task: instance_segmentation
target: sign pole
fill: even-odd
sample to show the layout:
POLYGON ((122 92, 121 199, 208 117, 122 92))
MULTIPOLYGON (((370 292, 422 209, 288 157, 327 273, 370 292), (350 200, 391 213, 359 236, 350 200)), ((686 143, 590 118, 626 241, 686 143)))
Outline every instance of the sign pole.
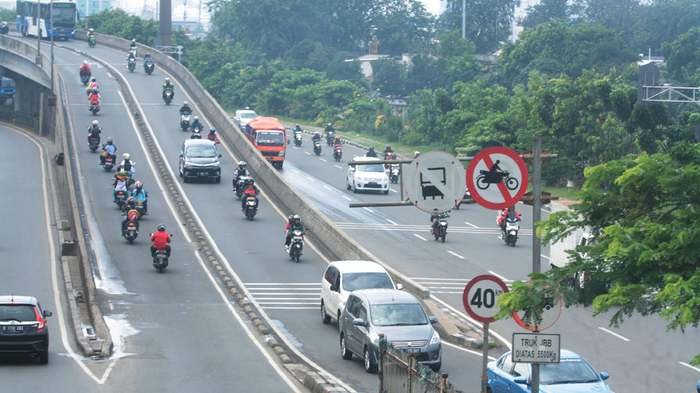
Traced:
MULTIPOLYGON (((531 365, 532 372, 531 385, 531 393, 539 393, 540 377, 540 364, 538 363, 534 363, 532 364, 531 365)), ((539 333, 537 329, 532 333, 539 333)))
MULTIPOLYGON (((536 225, 541 219, 541 210, 542 206, 541 199, 541 194, 542 140, 542 136, 538 133, 535 137, 533 149, 533 242, 532 269, 533 273, 541 273, 541 244, 540 240, 536 234, 536 225)), ((540 369, 539 364, 535 363, 532 366, 531 393, 539 393, 540 375, 540 369)), ((538 333, 539 329, 535 329, 534 333, 538 333)))
POLYGON ((481 393, 487 393, 488 384, 487 371, 488 356, 489 342, 489 323, 483 323, 483 330, 482 359, 482 363, 481 386, 481 393))

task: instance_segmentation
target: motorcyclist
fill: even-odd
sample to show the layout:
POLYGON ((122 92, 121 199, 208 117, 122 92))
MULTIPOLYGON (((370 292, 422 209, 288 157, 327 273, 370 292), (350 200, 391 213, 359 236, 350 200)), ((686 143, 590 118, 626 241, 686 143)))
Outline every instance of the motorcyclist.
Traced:
POLYGON ((139 180, 134 183, 134 187, 131 192, 131 197, 133 198, 137 205, 140 204, 143 206, 143 214, 147 213, 148 209, 148 194, 143 187, 143 182, 139 180))
POLYGON ((95 77, 92 77, 86 88, 86 93, 89 97, 92 95, 99 95, 99 86, 97 82, 95 77))
POLYGON ((317 131, 318 132, 314 132, 314 134, 312 136, 312 141, 315 142, 316 142, 321 140, 321 136, 319 132, 317 131))
POLYGON ((132 178, 135 172, 135 167, 134 163, 130 158, 130 154, 128 153, 123 153, 122 158, 122 160, 117 169, 119 171, 124 171, 128 174, 129 178, 132 178))
POLYGON ((88 129, 88 140, 92 137, 99 137, 101 133, 101 128, 100 128, 98 120, 93 120, 90 127, 88 129))
POLYGON ((507 208, 500 211, 497 218, 497 224, 501 230, 501 237, 505 231, 507 219, 514 219, 517 221, 521 221, 521 214, 515 211, 515 206, 511 206, 507 208))
POLYGON ((115 175, 113 186, 114 188, 113 193, 114 201, 116 201, 117 192, 121 192, 128 193, 128 174, 124 171, 118 171, 115 175))
POLYGON ((386 145, 384 150, 383 152, 385 159, 391 159, 386 157, 394 156, 393 155, 394 153, 392 148, 390 145, 386 145))
POLYGON ((414 159, 416 159, 420 156, 420 152, 419 151, 415 151, 414 154, 414 159))
POLYGON ((198 117, 199 116, 194 116, 191 125, 191 129, 193 130, 197 128, 201 129, 199 130, 203 129, 203 126, 198 117))
POLYGON ((130 51, 128 54, 128 58, 126 59, 129 61, 133 61, 131 60, 135 61, 136 57, 135 58, 134 52, 130 51))
POLYGON ((124 208, 125 214, 122 216, 124 217, 121 224, 122 236, 126 233, 127 227, 129 222, 133 222, 136 226, 137 232, 139 228, 139 213, 136 209, 135 202, 133 197, 129 197, 125 203, 124 208))
POLYGON ((174 97, 174 86, 169 77, 166 77, 163 83, 162 89, 163 87, 162 96, 164 100, 166 91, 170 90, 172 94, 173 99, 174 97))
POLYGON ((151 55, 149 54, 145 54, 144 57, 144 63, 153 63, 153 60, 151 55))
POLYGON ((246 201, 247 197, 251 196, 255 198, 256 203, 256 207, 259 201, 258 196, 259 190, 255 184, 254 180, 251 178, 246 180, 242 193, 242 199, 241 197, 242 203, 241 208, 244 209, 246 208, 246 201))
POLYGON ((91 68, 89 62, 86 60, 84 60, 80 67, 80 71, 79 71, 81 78, 86 75, 89 77, 91 76, 91 68))
POLYGON ((374 147, 369 147, 369 148, 366 154, 366 157, 377 157, 377 153, 375 151, 374 147))
POLYGON ((219 144, 220 142, 218 135, 215 128, 211 127, 207 136, 207 139, 211 141, 215 142, 215 144, 219 144))
POLYGON ((233 175, 233 180, 232 184, 233 186, 233 190, 236 191, 238 180, 241 176, 249 176, 249 173, 247 169, 247 164, 245 161, 241 161, 238 163, 238 167, 234 170, 233 175))
POLYGON ((179 113, 182 115, 190 115, 192 114, 192 110, 189 106, 187 101, 184 101, 183 104, 179 110, 179 113))
POLYGON ((330 134, 334 134, 335 132, 335 130, 332 124, 332 123, 329 122, 324 129, 326 136, 330 133, 330 134))
POLYGON ((116 145, 114 145, 112 137, 107 137, 105 143, 102 147, 103 154, 100 155, 100 161, 101 165, 104 165, 105 157, 107 156, 111 156, 113 163, 116 159, 116 153, 117 149, 116 145))
POLYGON ((164 250, 166 254, 166 257, 170 257, 171 253, 171 249, 170 244, 172 235, 167 232, 165 226, 162 224, 158 224, 156 232, 150 234, 150 238, 152 243, 151 248, 151 254, 154 258, 157 250, 164 250))
POLYGON ((305 230, 303 225, 301 221, 301 217, 297 214, 288 217, 288 222, 285 227, 286 234, 285 237, 285 247, 288 248, 290 243, 292 234, 295 230, 300 230, 303 236, 305 230))
POLYGON ((99 106, 100 104, 100 98, 99 94, 95 93, 93 92, 89 97, 89 102, 90 106, 94 106, 92 105, 99 106))
POLYGON ((439 224, 440 219, 440 215, 437 211, 433 211, 430 216, 431 226, 432 233, 435 233, 439 224))
POLYGON ((302 133, 303 131, 299 124, 296 124, 293 130, 294 133, 302 133))
POLYGON ((93 36, 95 35, 95 31, 94 28, 89 28, 88 31, 88 37, 93 36))
POLYGON ((129 51, 130 53, 134 53, 136 49, 137 45, 136 40, 134 39, 132 39, 130 44, 129 51))

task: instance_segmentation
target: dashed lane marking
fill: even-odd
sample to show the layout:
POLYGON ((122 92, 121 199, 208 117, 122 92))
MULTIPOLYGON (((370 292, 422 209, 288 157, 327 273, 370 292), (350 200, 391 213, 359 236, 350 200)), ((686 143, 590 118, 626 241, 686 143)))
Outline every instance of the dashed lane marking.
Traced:
POLYGON ((342 166, 335 164, 333 166, 339 169, 343 169, 342 166))
MULTIPOLYGON (((448 294, 461 295, 465 287, 472 278, 445 278, 437 277, 433 278, 427 277, 411 277, 412 280, 429 289, 432 294, 448 294)), ((507 286, 511 286, 512 280, 505 280, 507 286)))
POLYGON ((489 273, 499 278, 505 282, 507 282, 512 281, 501 275, 491 270, 488 270, 488 274, 489 273))
POLYGON ((681 361, 679 361, 679 364, 686 367, 698 372, 700 372, 700 368, 696 367, 693 366, 685 362, 681 361))
POLYGON ((457 253, 453 251, 449 250, 447 250, 448 253, 462 260, 463 260, 465 259, 466 258, 457 253))
POLYGON ((465 224, 473 228, 481 228, 479 227, 478 226, 473 224, 466 221, 465 220, 465 224))
POLYGON ((415 234, 414 232, 413 236, 424 241, 426 241, 428 240, 424 237, 418 234, 415 234))
POLYGON ((397 225, 399 224, 394 221, 390 219, 386 218, 385 220, 391 224, 393 225, 397 225))
POLYGON ((598 327, 598 329, 609 334, 626 342, 632 341, 631 340, 613 331, 603 327, 598 327))
MULTIPOLYGON (((335 222, 334 224, 340 228, 352 230, 364 230, 387 231, 427 232, 431 231, 429 225, 398 224, 398 225, 379 223, 342 222, 335 222)), ((496 235, 500 235, 500 230, 496 228, 479 228, 454 226, 449 229, 450 233, 483 234, 496 235)), ((521 230, 519 234, 521 236, 532 236, 532 230, 521 230)), ((352 200, 347 198, 345 199, 352 200)))

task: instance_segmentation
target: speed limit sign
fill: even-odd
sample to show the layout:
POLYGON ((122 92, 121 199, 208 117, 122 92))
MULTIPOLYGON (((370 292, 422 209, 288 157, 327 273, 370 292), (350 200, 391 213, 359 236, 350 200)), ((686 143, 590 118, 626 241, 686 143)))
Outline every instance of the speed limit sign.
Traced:
POLYGON ((499 278, 493 275, 487 274, 474 277, 465 287, 463 294, 463 303, 465 310, 469 316, 478 321, 484 323, 490 323, 495 321, 495 317, 499 311, 497 304, 497 298, 501 293, 508 292, 506 284, 499 278))

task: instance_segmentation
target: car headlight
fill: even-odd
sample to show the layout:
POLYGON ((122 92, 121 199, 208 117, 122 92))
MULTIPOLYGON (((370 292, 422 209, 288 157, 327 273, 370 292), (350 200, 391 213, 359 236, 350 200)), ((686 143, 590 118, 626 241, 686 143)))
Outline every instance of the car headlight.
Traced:
POLYGON ((440 343, 440 337, 437 331, 434 330, 431 338, 429 344, 431 345, 435 345, 440 343))

